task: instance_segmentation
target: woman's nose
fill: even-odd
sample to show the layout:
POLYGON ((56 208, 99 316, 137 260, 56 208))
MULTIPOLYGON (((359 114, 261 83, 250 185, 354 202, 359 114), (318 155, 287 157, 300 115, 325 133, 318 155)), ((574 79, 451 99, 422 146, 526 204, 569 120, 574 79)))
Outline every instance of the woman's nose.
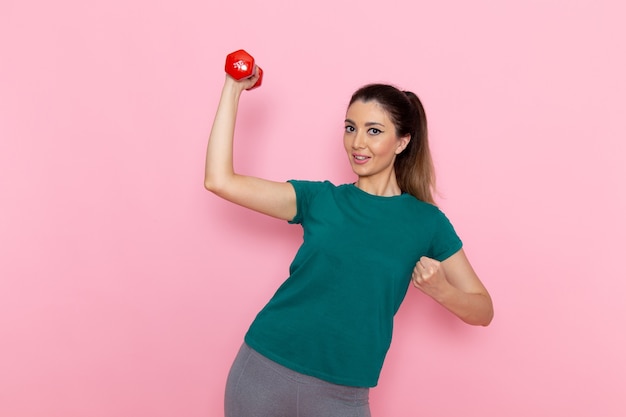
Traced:
POLYGON ((363 133, 357 132, 358 133, 354 136, 354 140, 351 146, 355 149, 361 149, 365 147, 365 138, 363 133))

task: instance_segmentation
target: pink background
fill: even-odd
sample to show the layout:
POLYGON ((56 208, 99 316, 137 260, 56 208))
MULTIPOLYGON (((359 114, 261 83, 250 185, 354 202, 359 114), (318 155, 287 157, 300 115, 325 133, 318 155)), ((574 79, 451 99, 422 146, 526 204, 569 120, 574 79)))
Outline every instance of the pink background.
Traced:
POLYGON ((268 1, 131 0, 57 1, 1 0, 0 19, 0 415, 10 417, 221 416, 225 376, 250 321, 282 281, 300 240, 300 228, 225 203, 203 189, 204 150, 223 79, 223 61, 227 52, 245 47, 265 70, 264 86, 243 97, 237 131, 236 166, 240 171, 272 179, 329 179, 337 183, 353 181, 342 147, 342 122, 348 97, 359 85, 374 81, 392 82, 421 95, 428 113, 441 194, 440 205, 455 224, 473 263, 495 300, 496 317, 490 328, 469 328, 413 288, 397 316, 395 337, 378 387, 370 394, 374 416, 624 416, 626 412, 626 282, 623 268, 626 201, 626 46, 625 6, 618 0, 412 1, 268 1))

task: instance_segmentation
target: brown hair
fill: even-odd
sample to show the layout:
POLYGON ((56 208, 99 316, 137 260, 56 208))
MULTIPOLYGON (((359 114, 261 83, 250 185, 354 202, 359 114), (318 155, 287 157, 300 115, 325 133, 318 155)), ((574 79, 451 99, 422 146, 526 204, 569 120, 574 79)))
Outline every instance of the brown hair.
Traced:
POLYGON ((402 91, 393 86, 384 84, 370 84, 362 87, 353 94, 349 106, 356 101, 374 101, 381 105, 387 113, 394 124, 397 137, 410 136, 410 141, 406 148, 397 156, 394 164, 396 179, 401 190, 414 196, 420 200, 434 204, 433 195, 435 191, 435 172, 428 141, 427 122, 425 112, 421 102, 415 94, 409 91, 402 91))

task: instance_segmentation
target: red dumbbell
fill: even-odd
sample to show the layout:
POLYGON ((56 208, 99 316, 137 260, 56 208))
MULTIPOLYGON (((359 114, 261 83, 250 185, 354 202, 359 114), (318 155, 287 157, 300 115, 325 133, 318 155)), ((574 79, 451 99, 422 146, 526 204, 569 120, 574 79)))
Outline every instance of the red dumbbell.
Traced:
MULTIPOLYGON (((248 78, 254 74, 255 62, 254 58, 244 50, 242 49, 231 53, 226 57, 225 72, 235 79, 240 80, 248 78)), ((258 67, 259 78, 255 84, 247 90, 250 90, 258 87, 262 84, 263 73, 262 69, 258 67)))

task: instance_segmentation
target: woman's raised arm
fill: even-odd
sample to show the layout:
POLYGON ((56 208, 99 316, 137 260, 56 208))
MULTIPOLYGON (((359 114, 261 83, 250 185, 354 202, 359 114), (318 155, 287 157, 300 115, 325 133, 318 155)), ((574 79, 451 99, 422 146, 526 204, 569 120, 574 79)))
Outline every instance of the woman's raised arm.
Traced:
POLYGON ((289 221, 296 215, 296 198, 295 191, 292 185, 286 182, 277 182, 249 176, 240 175, 234 172, 233 163, 233 145, 236 117, 240 98, 243 91, 256 83, 258 76, 258 71, 250 78, 238 81, 227 75, 222 91, 220 100, 208 142, 206 157, 204 185, 206 189, 223 198, 234 203, 271 216, 289 221))

